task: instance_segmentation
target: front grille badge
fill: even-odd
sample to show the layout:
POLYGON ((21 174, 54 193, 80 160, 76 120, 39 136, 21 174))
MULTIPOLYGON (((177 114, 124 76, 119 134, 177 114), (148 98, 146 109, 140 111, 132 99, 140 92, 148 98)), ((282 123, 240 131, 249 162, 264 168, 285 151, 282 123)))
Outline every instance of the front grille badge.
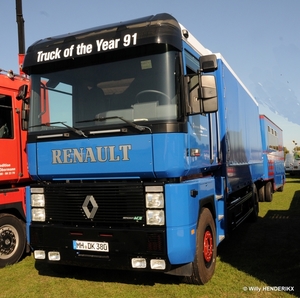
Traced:
POLYGON ((92 219, 93 219, 98 209, 98 207, 97 203, 92 195, 87 195, 89 196, 86 196, 85 200, 82 206, 82 208, 87 218, 92 219), (91 212, 88 207, 89 203, 91 203, 92 207, 91 212))

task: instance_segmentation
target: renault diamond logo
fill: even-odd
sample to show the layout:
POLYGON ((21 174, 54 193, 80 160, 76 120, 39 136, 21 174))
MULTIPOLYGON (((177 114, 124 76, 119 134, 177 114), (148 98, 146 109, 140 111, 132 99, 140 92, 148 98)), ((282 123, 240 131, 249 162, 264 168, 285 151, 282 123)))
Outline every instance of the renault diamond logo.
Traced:
POLYGON ((98 209, 98 206, 93 196, 92 195, 88 195, 85 200, 82 206, 84 212, 89 219, 93 219, 98 209), (88 205, 90 202, 92 206, 91 212, 90 209, 89 211, 88 205))

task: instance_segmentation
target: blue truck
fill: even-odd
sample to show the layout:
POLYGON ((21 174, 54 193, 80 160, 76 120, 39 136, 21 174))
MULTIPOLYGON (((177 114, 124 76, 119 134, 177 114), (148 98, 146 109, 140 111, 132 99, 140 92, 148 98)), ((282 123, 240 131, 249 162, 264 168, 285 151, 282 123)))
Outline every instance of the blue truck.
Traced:
MULTIPOLYGON (((168 14, 164 13, 40 40, 28 47, 22 70, 31 77, 30 110, 23 110, 23 120, 28 126, 28 141, 27 148, 30 174, 36 183, 27 188, 28 236, 36 261, 56 265, 70 265, 114 269, 159 272, 181 276, 187 283, 206 284, 214 274, 218 246, 234 228, 247 219, 257 220, 260 194, 265 193, 267 183, 272 181, 265 176, 258 104, 220 54, 213 54, 199 43, 189 31, 168 14)), ((25 99, 29 96, 23 93, 20 97, 25 99)))

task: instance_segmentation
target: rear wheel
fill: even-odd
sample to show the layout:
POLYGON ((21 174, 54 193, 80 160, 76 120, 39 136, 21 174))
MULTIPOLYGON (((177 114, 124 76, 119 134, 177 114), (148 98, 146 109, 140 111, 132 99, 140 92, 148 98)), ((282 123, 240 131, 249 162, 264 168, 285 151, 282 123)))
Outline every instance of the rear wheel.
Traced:
POLYGON ((22 256, 25 250, 26 238, 25 226, 24 223, 14 216, 9 214, 1 214, 0 217, 0 268, 16 263, 22 256))
POLYGON ((212 277, 214 273, 216 262, 217 249, 216 246, 216 234, 215 223, 211 213, 208 208, 202 208, 198 224, 197 233, 196 255, 193 264, 193 272, 191 276, 184 278, 186 282, 199 285, 207 283, 212 277))
POLYGON ((267 202, 271 202, 273 199, 273 195, 272 184, 269 180, 265 186, 265 201, 267 202))
POLYGON ((259 186, 258 192, 259 200, 260 202, 264 202, 265 200, 265 187, 264 185, 260 187, 259 186))

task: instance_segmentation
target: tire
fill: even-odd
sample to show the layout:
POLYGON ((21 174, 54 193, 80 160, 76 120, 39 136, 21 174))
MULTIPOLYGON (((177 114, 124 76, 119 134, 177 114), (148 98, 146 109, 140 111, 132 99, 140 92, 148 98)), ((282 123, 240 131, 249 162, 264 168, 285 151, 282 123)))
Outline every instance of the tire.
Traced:
POLYGON ((202 208, 201 210, 200 217, 198 223, 197 234, 196 253, 195 258, 192 265, 193 267, 193 274, 189 277, 185 277, 184 281, 191 284, 202 285, 208 282, 212 277, 214 273, 215 269, 217 252, 216 241, 216 232, 215 223, 211 213, 208 208, 202 208))
POLYGON ((272 184, 269 180, 265 186, 265 201, 268 202, 272 202, 273 198, 273 195, 272 184))
POLYGON ((20 220, 14 216, 9 214, 0 214, 0 269, 8 265, 11 265, 19 261, 23 254, 25 250, 26 241, 26 237, 25 224, 20 220))
POLYGON ((261 186, 258 190, 259 201, 261 202, 265 202, 265 186, 263 186, 265 185, 261 186))

